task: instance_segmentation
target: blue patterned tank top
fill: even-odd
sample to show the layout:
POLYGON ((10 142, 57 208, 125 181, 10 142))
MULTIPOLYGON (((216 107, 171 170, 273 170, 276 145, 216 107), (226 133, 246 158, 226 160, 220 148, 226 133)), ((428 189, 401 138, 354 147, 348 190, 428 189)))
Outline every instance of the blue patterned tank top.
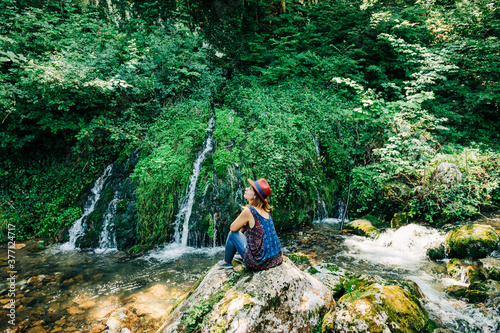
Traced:
POLYGON ((260 215, 254 207, 248 206, 255 220, 255 224, 253 228, 248 228, 246 232, 246 236, 248 244, 243 257, 244 263, 247 267, 257 270, 262 270, 277 266, 282 263, 283 259, 281 245, 272 220, 271 215, 267 219, 260 215))

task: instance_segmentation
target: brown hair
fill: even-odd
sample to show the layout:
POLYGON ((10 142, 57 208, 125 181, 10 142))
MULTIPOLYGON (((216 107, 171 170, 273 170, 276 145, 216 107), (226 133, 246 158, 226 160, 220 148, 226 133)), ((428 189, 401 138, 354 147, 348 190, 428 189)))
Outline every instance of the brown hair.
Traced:
POLYGON ((245 206, 253 206, 260 209, 261 208, 265 211, 270 213, 273 209, 273 207, 263 201, 262 200, 259 195, 255 192, 255 188, 254 190, 252 186, 252 190, 254 191, 255 197, 250 203, 245 206))

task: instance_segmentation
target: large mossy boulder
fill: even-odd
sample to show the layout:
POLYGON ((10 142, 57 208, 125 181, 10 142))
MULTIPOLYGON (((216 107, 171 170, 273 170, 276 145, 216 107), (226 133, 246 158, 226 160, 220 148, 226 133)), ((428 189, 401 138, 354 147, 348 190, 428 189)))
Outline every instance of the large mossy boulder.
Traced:
POLYGON ((273 332, 282 331, 309 332, 320 323, 322 317, 335 303, 331 291, 323 284, 309 274, 298 269, 290 260, 286 259, 282 265, 265 271, 237 273, 233 271, 214 266, 187 298, 176 309, 169 317, 162 327, 160 332, 191 332, 195 331, 206 332, 273 332))
POLYGON ((375 283, 363 290, 351 292, 346 294, 340 298, 335 309, 332 309, 325 317, 323 321, 323 332, 406 332, 425 332, 429 324, 428 314, 418 298, 400 286, 392 285, 382 285, 375 283))
POLYGON ((372 216, 367 216, 362 218, 350 222, 343 227, 345 231, 353 234, 367 237, 376 238, 380 233, 376 226, 382 223, 372 216))
POLYGON ((470 258, 477 259, 486 257, 490 253, 498 248, 500 244, 500 236, 493 227, 485 225, 472 224, 456 228, 447 235, 445 243, 447 250, 451 257, 460 258, 470 258))

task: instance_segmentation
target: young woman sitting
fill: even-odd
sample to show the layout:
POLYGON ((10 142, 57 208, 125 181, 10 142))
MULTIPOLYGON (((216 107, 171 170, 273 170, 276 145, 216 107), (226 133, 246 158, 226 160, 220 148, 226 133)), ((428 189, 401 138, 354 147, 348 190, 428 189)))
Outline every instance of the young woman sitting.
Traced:
POLYGON ((245 266, 254 270, 265 270, 280 265, 283 260, 283 256, 280 243, 271 216, 272 207, 268 203, 267 199, 272 193, 268 183, 264 178, 255 181, 248 179, 251 185, 245 189, 244 197, 248 202, 241 213, 230 226, 230 231, 226 240, 224 260, 219 261, 218 265, 225 268, 233 268, 232 262, 233 258, 237 261, 242 261, 245 266), (241 257, 234 257, 237 251, 241 257))

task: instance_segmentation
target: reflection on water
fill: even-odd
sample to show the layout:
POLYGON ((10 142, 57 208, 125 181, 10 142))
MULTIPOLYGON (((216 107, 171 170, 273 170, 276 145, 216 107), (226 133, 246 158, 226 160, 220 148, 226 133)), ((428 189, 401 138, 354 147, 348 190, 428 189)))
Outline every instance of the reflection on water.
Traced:
MULTIPOLYGON (((49 331, 60 328, 69 332, 82 330, 87 331, 95 330, 99 332, 104 329, 109 318, 119 318, 123 327, 127 327, 134 332, 155 332, 165 319, 171 309, 178 301, 209 268, 217 262, 221 249, 178 249, 168 255, 168 251, 157 250, 143 256, 133 258, 119 251, 101 253, 74 251, 68 252, 60 251, 58 246, 39 252, 36 243, 29 243, 27 247, 16 251, 16 268, 18 272, 16 279, 16 322, 21 333, 32 327, 42 326, 49 331)), ((7 285, 2 277, 0 302, 7 300, 7 285)), ((7 269, 6 250, 0 262, 3 273, 7 269)), ((0 331, 4 331, 8 326, 6 320, 0 321, 0 331)), ((6 310, 2 309, 1 317, 5 318, 6 310)))

